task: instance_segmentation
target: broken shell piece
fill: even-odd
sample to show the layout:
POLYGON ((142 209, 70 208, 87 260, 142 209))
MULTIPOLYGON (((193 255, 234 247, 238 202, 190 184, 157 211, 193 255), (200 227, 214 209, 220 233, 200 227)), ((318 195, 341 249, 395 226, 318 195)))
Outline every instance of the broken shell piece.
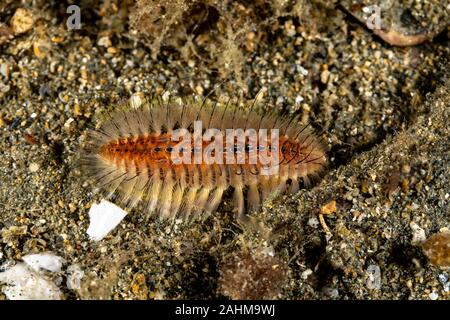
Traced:
POLYGON ((349 14, 370 29, 376 35, 384 41, 394 46, 404 47, 411 46, 415 46, 423 43, 427 41, 431 41, 448 27, 448 23, 444 21, 437 27, 437 30, 429 31, 418 30, 415 34, 409 34, 404 31, 401 25, 394 24, 386 26, 382 25, 376 26, 371 19, 376 17, 377 14, 375 8, 377 6, 363 7, 361 12, 368 13, 373 13, 367 18, 362 15, 360 11, 359 6, 355 6, 356 9, 349 8, 344 5, 338 5, 339 9, 349 14))
POLYGON ((82 271, 79 265, 75 264, 74 265, 70 265, 67 269, 67 280, 66 282, 67 286, 70 290, 74 290, 77 291, 81 289, 81 281, 84 276, 84 271, 82 271))
POLYGON ((24 263, 19 263, 3 272, 0 272, 0 283, 2 282, 8 285, 2 289, 7 298, 11 300, 60 300, 62 297, 62 293, 55 284, 44 276, 36 272, 34 272, 24 263))
POLYGON ((91 240, 98 241, 102 240, 105 236, 119 224, 123 219, 126 216, 127 212, 122 209, 114 204, 106 200, 102 200, 99 204, 94 204, 89 211, 90 223, 87 232, 91 240))
POLYGON ((40 271, 40 269, 44 269, 48 271, 55 272, 60 272, 63 262, 64 264, 64 259, 60 257, 48 252, 48 253, 33 254, 25 256, 22 259, 29 267, 35 271, 40 271))

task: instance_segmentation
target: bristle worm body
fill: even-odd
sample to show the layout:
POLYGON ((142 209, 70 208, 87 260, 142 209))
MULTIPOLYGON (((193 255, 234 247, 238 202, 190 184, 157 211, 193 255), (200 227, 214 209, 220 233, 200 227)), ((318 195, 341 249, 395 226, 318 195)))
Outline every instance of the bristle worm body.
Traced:
POLYGON ((215 211, 222 199, 224 192, 231 186, 234 190, 233 202, 238 216, 257 208, 268 195, 287 191, 296 192, 300 187, 300 178, 307 185, 322 172, 326 162, 325 147, 307 126, 296 126, 294 119, 280 119, 274 115, 260 115, 252 109, 248 111, 214 103, 185 102, 181 104, 154 100, 143 104, 137 108, 131 108, 110 114, 96 129, 90 132, 83 158, 83 167, 106 197, 116 194, 121 204, 130 209, 142 201, 147 211, 158 212, 162 218, 184 217, 188 218, 215 211))

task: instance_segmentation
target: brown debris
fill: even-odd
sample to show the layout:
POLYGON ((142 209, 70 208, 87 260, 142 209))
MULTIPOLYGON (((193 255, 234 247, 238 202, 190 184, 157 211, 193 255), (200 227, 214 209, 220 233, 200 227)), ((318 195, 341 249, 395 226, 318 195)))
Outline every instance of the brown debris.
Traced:
POLYGON ((283 284, 286 278, 287 267, 284 261, 261 251, 254 253, 239 253, 221 267, 220 287, 223 294, 235 300, 276 299, 280 293, 283 284))
POLYGON ((439 267, 446 268, 450 267, 450 231, 446 231, 437 233, 428 238, 423 245, 423 249, 425 254, 429 259, 432 264, 439 267))
POLYGON ((10 40, 14 37, 12 29, 6 25, 0 23, 0 45, 10 40))

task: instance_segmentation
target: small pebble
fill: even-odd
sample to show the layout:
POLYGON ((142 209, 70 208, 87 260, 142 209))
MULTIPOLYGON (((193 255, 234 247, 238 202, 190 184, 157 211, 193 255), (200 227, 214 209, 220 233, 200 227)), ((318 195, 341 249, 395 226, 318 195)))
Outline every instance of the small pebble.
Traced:
POLYGON ((324 70, 323 72, 322 70, 321 77, 321 82, 324 84, 326 84, 328 81, 330 73, 328 70, 324 70))
POLYGON ((367 272, 369 275, 367 282, 367 285, 368 289, 375 290, 379 290, 381 287, 381 271, 379 266, 377 265, 369 265, 367 269, 367 272))
POLYGON ((0 74, 7 79, 9 78, 11 70, 10 66, 8 62, 4 62, 0 64, 0 74))
POLYGON ((132 108, 136 109, 138 108, 144 103, 145 99, 145 95, 141 92, 133 93, 130 99, 130 103, 132 108))
POLYGON ((335 213, 337 209, 336 206, 336 202, 337 201, 333 200, 329 202, 328 203, 321 207, 321 213, 324 214, 328 215, 329 214, 335 213))
POLYGON ((28 31, 33 27, 34 21, 33 13, 28 9, 22 8, 18 8, 15 12, 10 22, 11 26, 12 29, 15 34, 20 34, 24 33, 28 31))
POLYGON ((64 124, 64 128, 68 133, 69 131, 69 133, 74 131, 76 127, 76 123, 74 119, 73 118, 69 118, 64 124))
POLYGON ((433 292, 429 294, 430 301, 431 300, 436 300, 440 297, 439 296, 436 292, 433 292))
POLYGON ((40 167, 39 164, 35 163, 31 163, 29 166, 29 168, 30 172, 34 172, 33 173, 38 171, 40 167))
POLYGON ((317 228, 319 225, 319 219, 318 221, 317 217, 311 217, 308 221, 307 223, 310 227, 315 228, 317 228))
POLYGON ((305 280, 314 272, 310 269, 306 269, 308 270, 303 271, 301 275, 301 277, 304 281, 305 280))
POLYGON ((425 231, 416 223, 414 221, 410 223, 410 227, 412 231, 412 237, 411 244, 415 245, 418 244, 423 243, 426 239, 425 231))
POLYGON ((105 36, 103 37, 101 37, 97 42, 98 45, 101 46, 106 47, 110 47, 112 44, 111 39, 110 41, 109 37, 105 36))
POLYGON ((324 294, 333 299, 335 299, 339 298, 339 293, 338 289, 335 288, 325 287, 322 290, 323 294, 324 294))
POLYGON ((406 174, 410 173, 411 169, 411 166, 407 164, 404 164, 402 167, 402 173, 406 174))

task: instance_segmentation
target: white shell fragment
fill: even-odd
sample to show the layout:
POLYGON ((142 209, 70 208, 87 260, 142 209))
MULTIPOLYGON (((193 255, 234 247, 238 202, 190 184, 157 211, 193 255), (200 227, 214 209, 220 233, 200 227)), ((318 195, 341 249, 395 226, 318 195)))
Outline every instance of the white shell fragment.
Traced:
POLYGON ((93 204, 89 211, 90 223, 87 232, 91 240, 98 241, 102 240, 105 236, 119 224, 123 219, 126 216, 127 212, 122 209, 114 204, 106 200, 102 200, 99 204, 93 204))
POLYGON ((3 272, 0 272, 0 283, 5 283, 8 285, 2 289, 7 298, 11 300, 59 300, 63 297, 57 286, 53 282, 43 275, 34 271, 24 263, 19 263, 3 272))
POLYGON ((42 253, 38 254, 33 254, 25 256, 22 259, 27 265, 35 271, 39 271, 40 269, 44 269, 48 271, 55 272, 60 272, 63 262, 64 264, 64 259, 51 253, 42 253))
POLYGON ((381 270, 379 266, 377 265, 371 264, 373 265, 369 265, 366 271, 368 275, 368 278, 366 282, 368 289, 373 290, 380 290, 381 288, 381 270))
POLYGON ((66 284, 69 289, 77 291, 81 289, 81 281, 84 276, 84 272, 81 269, 79 265, 75 264, 74 265, 70 265, 67 269, 67 279, 66 284))

